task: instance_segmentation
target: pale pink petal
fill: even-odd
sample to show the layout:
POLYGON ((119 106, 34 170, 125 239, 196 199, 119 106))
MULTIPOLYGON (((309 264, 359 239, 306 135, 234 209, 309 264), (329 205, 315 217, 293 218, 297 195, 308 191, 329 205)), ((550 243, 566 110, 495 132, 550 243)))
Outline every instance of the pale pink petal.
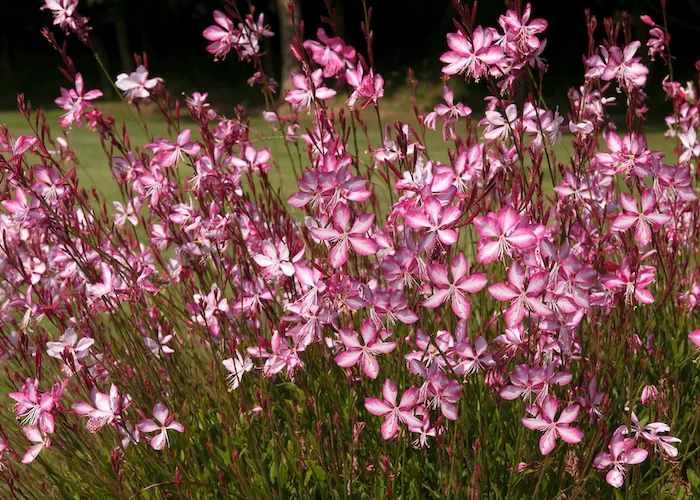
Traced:
POLYGON ((566 426, 557 426, 557 432, 564 442, 571 444, 574 444, 579 442, 583 439, 584 435, 580 429, 572 427, 566 426))
POLYGON ((422 302, 422 307, 433 309, 438 307, 446 301, 450 293, 450 289, 441 289, 434 293, 434 295, 422 302))
POLYGON ((498 283, 493 285, 489 286, 488 291, 495 299, 502 301, 508 301, 517 298, 520 292, 513 287, 507 284, 503 283, 498 283))
POLYGON ((398 423, 397 419, 392 416, 390 416, 382 423, 381 428, 381 432, 384 439, 387 440, 391 439, 397 435, 398 431, 398 423))
POLYGON ((348 255, 348 244, 346 240, 341 241, 332 248, 330 254, 330 260, 331 266, 335 269, 339 268, 347 261, 348 255))
POLYGON ((157 450, 161 450, 165 448, 167 434, 165 430, 163 430, 151 439, 151 445, 153 449, 157 450))
POLYGON ((544 455, 548 454, 555 449, 556 441, 556 432, 552 429, 545 431, 541 438, 540 437, 539 446, 540 452, 544 455))
POLYGON ((609 471, 606 475, 606 480, 608 484, 616 488, 620 488, 624 483, 624 474, 618 469, 614 467, 614 468, 609 471))
POLYGON ((373 415, 378 416, 384 415, 392 411, 393 407, 387 403, 375 397, 370 397, 365 399, 365 406, 369 413, 373 415))
POLYGON ((625 214, 619 214, 612 224, 610 228, 614 231, 625 231, 630 228, 634 225, 639 221, 639 215, 625 214))
POLYGON ((363 352, 359 349, 354 349, 346 351, 340 353, 334 358, 336 363, 340 366, 344 368, 348 368, 354 366, 358 361, 363 352))
POLYGON ((362 365, 363 372, 372 379, 376 379, 379 373, 379 365, 376 359, 368 355, 363 356, 362 365))
POLYGON ((476 293, 480 291, 485 287, 488 282, 488 279, 486 273, 475 273, 464 279, 459 281, 456 285, 458 289, 462 290, 469 293, 476 293))
POLYGON ((395 406, 398 394, 398 390, 396 386, 391 379, 386 379, 385 384, 384 382, 382 393, 386 401, 394 405, 395 406))

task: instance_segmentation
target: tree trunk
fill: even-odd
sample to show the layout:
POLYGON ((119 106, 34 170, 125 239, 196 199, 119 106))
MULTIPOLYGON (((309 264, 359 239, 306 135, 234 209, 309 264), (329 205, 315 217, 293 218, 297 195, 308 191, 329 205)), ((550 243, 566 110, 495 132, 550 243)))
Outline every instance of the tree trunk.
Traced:
MULTIPOLYGON (((92 43, 95 50, 100 57, 105 68, 109 74, 109 78, 116 78, 116 74, 112 71, 110 58, 100 37, 93 33, 90 37, 92 43)), ((105 75, 103 71, 99 71, 100 81, 100 88, 104 93, 106 98, 114 97, 114 92, 111 79, 108 79, 108 75, 105 75)))
MULTIPOLYGON (((295 34, 295 28, 287 4, 289 0, 277 0, 280 30, 281 46, 281 66, 280 83, 283 95, 285 91, 292 88, 290 76, 291 72, 297 70, 297 63, 289 47, 293 42, 295 34)), ((298 0, 291 0, 294 4, 294 13, 295 21, 299 23, 300 9, 298 0)))
POLYGON ((130 47, 128 30, 126 18, 124 14, 125 5, 120 6, 116 5, 112 10, 112 20, 113 18, 121 69, 123 72, 132 71, 134 64, 135 64, 133 54, 130 47))

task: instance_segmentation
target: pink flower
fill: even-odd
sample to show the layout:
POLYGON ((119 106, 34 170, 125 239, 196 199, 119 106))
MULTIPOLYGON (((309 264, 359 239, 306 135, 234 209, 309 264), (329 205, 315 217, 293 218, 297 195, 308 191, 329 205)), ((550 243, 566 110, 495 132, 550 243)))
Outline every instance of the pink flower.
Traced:
POLYGON ((122 227, 126 224, 126 220, 130 222, 132 226, 138 226, 138 219, 137 214, 141 207, 138 197, 136 197, 124 207, 121 202, 113 201, 113 204, 116 212, 114 215, 115 225, 122 227))
POLYGON ((267 352, 264 348, 258 347, 249 347, 247 350, 252 357, 261 358, 267 358, 263 368, 263 375, 270 378, 285 369, 289 377, 293 378, 296 369, 304 366, 298 355, 298 345, 291 345, 288 338, 284 337, 277 331, 275 331, 270 342, 272 353, 267 352))
POLYGON ((23 432, 28 440, 36 444, 29 447, 20 461, 24 464, 28 464, 35 460, 38 455, 44 447, 48 448, 51 444, 50 440, 43 431, 36 427, 32 426, 23 428, 23 432))
POLYGON ((323 76, 326 78, 334 77, 346 67, 353 68, 356 58, 356 52, 354 48, 345 44, 340 37, 335 37, 329 38, 323 28, 319 28, 317 32, 317 37, 320 43, 313 40, 307 40, 303 42, 303 47, 311 52, 313 60, 318 64, 323 67, 323 76))
POLYGON ((52 168, 46 168, 39 165, 34 166, 34 176, 36 181, 31 186, 32 190, 47 201, 62 200, 69 190, 66 188, 67 178, 61 176, 59 172, 52 168))
POLYGON ((465 293, 476 293, 483 289, 487 283, 487 277, 485 273, 478 273, 467 276, 467 262, 461 251, 451 262, 452 282, 449 278, 445 267, 437 264, 429 264, 427 268, 428 275, 436 288, 432 296, 422 303, 423 307, 433 309, 438 307, 446 301, 451 299, 452 310, 460 319, 467 319, 470 311, 470 302, 465 293))
POLYGON ((374 219, 374 214, 364 214, 357 217, 349 229, 349 224, 351 215, 349 207, 344 203, 338 203, 333 215, 333 227, 325 228, 312 227, 310 231, 317 239, 335 243, 330 252, 330 264, 336 269, 342 266, 348 260, 348 249, 350 245, 360 255, 368 256, 375 254, 378 249, 377 243, 364 235, 371 229, 374 219))
POLYGON ((513 262, 508 273, 509 283, 498 283, 489 287, 488 291, 494 298, 500 301, 512 301, 506 313, 506 322, 511 328, 521 322, 528 310, 540 316, 548 316, 554 313, 538 298, 546 288, 550 278, 546 271, 537 272, 530 277, 527 287, 525 287, 525 272, 518 262, 513 262))
POLYGON ((75 76, 75 89, 70 90, 60 87, 61 96, 55 100, 56 105, 62 109, 67 111, 59 120, 59 125, 63 127, 67 127, 71 125, 73 121, 77 121, 79 127, 82 127, 82 116, 86 107, 91 108, 95 106, 86 101, 94 100, 104 95, 100 90, 92 90, 84 93, 84 85, 82 75, 78 72, 75 76))
MULTIPOLYGON (((461 390, 461 384, 457 381, 447 377, 443 372, 438 372, 429 379, 426 397, 430 402, 430 407, 434 409, 439 409, 442 415, 449 420, 456 421, 458 417, 457 406, 460 398, 461 390)), ((409 426, 411 430, 415 432, 415 428, 409 426)))
POLYGON ((116 292, 123 288, 124 286, 120 277, 113 274, 112 269, 107 263, 101 261, 102 281, 94 284, 87 284, 87 295, 92 299, 98 299, 103 297, 107 298, 114 297, 116 292))
POLYGON ((418 434, 418 437, 412 443, 414 447, 419 448, 429 448, 428 439, 430 437, 435 437, 437 433, 436 428, 431 425, 429 414, 426 412, 423 416, 422 422, 422 426, 418 429, 414 428, 411 431, 418 434))
POLYGON ((454 350, 462 360, 454 367, 455 374, 468 376, 478 371, 483 371, 487 368, 497 364, 488 350, 488 343, 483 337, 478 336, 474 343, 474 348, 466 341, 459 344, 454 350))
POLYGON ((660 27, 652 27, 649 31, 649 40, 647 41, 648 53, 651 61, 654 61, 656 55, 660 55, 665 61, 667 47, 671 37, 665 33, 660 27))
POLYGON ((670 428, 667 424, 660 422, 654 422, 646 425, 640 435, 648 442, 653 444, 655 451, 663 453, 669 457, 674 458, 678 455, 678 450, 674 444, 682 442, 679 438, 667 435, 660 435, 660 433, 669 432, 670 428))
POLYGON ((690 161, 694 158, 700 157, 700 144, 697 140, 697 134, 696 129, 691 127, 686 132, 677 134, 683 146, 683 152, 679 158, 679 163, 686 163, 690 161))
POLYGON ((700 329, 691 332, 688 336, 690 340, 694 343, 696 347, 700 350, 700 329))
POLYGON ((85 427, 92 433, 97 432, 105 426, 113 423, 117 423, 121 422, 121 414, 127 409, 131 402, 130 396, 119 396, 118 389, 113 383, 108 394, 98 392, 95 386, 90 390, 90 398, 94 406, 82 401, 77 402, 72 405, 72 409, 75 414, 90 417, 85 427))
POLYGON ((345 330, 339 330, 340 338, 345 348, 344 351, 335 356, 335 361, 340 367, 349 368, 361 362, 363 372, 372 379, 376 379, 379 372, 379 365, 375 357, 378 354, 387 354, 393 351, 396 347, 396 342, 384 342, 381 340, 377 340, 377 330, 373 322, 369 319, 365 318, 362 323, 361 330, 361 335, 365 346, 359 343, 357 332, 345 330))
POLYGON ((347 81, 354 89, 354 90, 347 102, 349 109, 354 110, 359 103, 359 110, 365 109, 371 103, 377 106, 379 101, 384 95, 384 80, 382 76, 374 73, 373 68, 365 75, 362 65, 358 65, 357 69, 350 69, 346 70, 346 77, 347 81))
POLYGON ((517 13, 509 9, 505 15, 500 16, 499 23, 503 29, 506 35, 507 44, 512 45, 511 52, 519 53, 524 57, 537 52, 541 44, 540 40, 535 35, 544 32, 548 24, 546 20, 539 18, 530 21, 531 11, 531 6, 528 2, 523 12, 522 17, 518 17, 517 13))
POLYGON ((454 91, 445 84, 442 93, 443 98, 447 104, 439 104, 435 106, 434 111, 425 116, 424 123, 428 128, 435 130, 436 124, 436 118, 439 117, 444 120, 443 133, 443 139, 446 141, 455 139, 454 124, 462 117, 466 117, 472 114, 472 109, 464 105, 460 102, 454 104, 454 91))
POLYGON ((597 455, 593 462, 593 466, 599 469, 604 469, 611 466, 613 467, 606 475, 606 481, 612 486, 619 489, 624 483, 626 468, 627 465, 639 464, 645 461, 648 455, 646 450, 639 448, 635 448, 635 440, 631 438, 627 438, 620 432, 615 432, 609 445, 609 453, 602 452, 597 455))
POLYGON ((3 471, 5 468, 5 464, 3 463, 5 458, 5 454, 8 450, 8 441, 4 438, 0 438, 0 471, 3 471))
POLYGON ((510 376, 511 385, 505 387, 500 394, 503 399, 509 400, 513 400, 520 397, 525 401, 531 402, 533 393, 539 393, 544 386, 545 381, 544 370, 536 368, 530 368, 527 364, 522 364, 515 367, 514 371, 510 376))
POLYGON ((652 189, 645 189, 642 195, 641 202, 642 208, 641 213, 638 209, 634 197, 625 193, 621 193, 620 200, 622 206, 626 213, 619 214, 613 222, 611 229, 614 231, 625 231, 636 224, 635 237, 641 248, 650 243, 652 234, 650 226, 656 226, 666 224, 671 220, 671 216, 662 214, 654 209, 656 202, 656 198, 652 189))
POLYGON ((38 425, 44 433, 50 434, 54 432, 54 418, 52 412, 55 402, 60 396, 51 392, 40 393, 38 389, 39 381, 36 379, 27 378, 20 392, 15 392, 9 393, 9 397, 16 402, 16 410, 17 418, 22 418, 22 425, 33 427, 38 425))
POLYGON ((399 289, 394 289, 394 292, 377 294, 376 299, 373 304, 376 315, 375 322, 379 325, 382 323, 380 317, 386 317, 388 325, 393 326, 398 320, 405 324, 410 324, 415 323, 419 319, 417 314, 408 308, 408 301, 404 294, 399 289))
POLYGON ((651 152, 647 150, 647 141, 645 136, 634 133, 628 134, 622 139, 614 131, 609 131, 605 136, 606 146, 612 153, 596 153, 595 161, 605 175, 613 175, 621 173, 626 174, 633 172, 639 177, 643 177, 649 174, 649 168, 652 164, 652 156, 651 152))
POLYGON ((159 432, 151 438, 151 445, 154 450, 162 450, 167 445, 169 446, 168 430, 176 431, 181 433, 184 432, 184 426, 180 423, 175 421, 173 415, 169 415, 169 411, 165 405, 161 403, 157 403, 153 408, 153 415, 158 423, 150 419, 144 419, 138 423, 137 428, 140 432, 150 433, 151 432, 159 432))
POLYGON ((518 215, 512 205, 508 205, 500 211, 498 215, 491 212, 486 216, 474 218, 474 225, 478 234, 483 237, 478 244, 477 261, 484 264, 503 259, 506 255, 510 256, 513 249, 525 249, 537 243, 538 239, 534 232, 528 228, 529 225, 527 219, 518 215))
POLYGON ((171 347, 167 345, 173 338, 173 334, 163 335, 163 331, 158 331, 156 338, 146 337, 143 338, 144 342, 149 350, 154 354, 156 358, 160 358, 161 353, 164 354, 171 354, 175 352, 171 347))
POLYGON ((633 299, 640 303, 649 304, 654 302, 654 296, 645 288, 655 280, 654 274, 655 268, 648 266, 640 266, 637 273, 633 273, 630 269, 628 259, 625 257, 620 264, 614 274, 605 275, 599 279, 602 285, 608 289, 618 291, 624 291, 625 303, 629 305, 633 304, 633 299))
POLYGON ((587 392, 583 397, 577 398, 576 402, 580 404, 589 415, 592 422, 594 418, 599 419, 603 418, 601 406, 604 402, 606 394, 603 392, 598 390, 598 378, 597 375, 592 377, 588 384, 587 392))
POLYGON ((549 454, 555 447, 557 437, 561 437, 561 439, 567 443, 574 444, 580 442, 584 436, 583 432, 579 429, 569 425, 577 418, 579 411, 579 406, 574 404, 569 405, 562 411, 558 420, 555 419, 559 404, 555 396, 549 394, 542 403, 542 415, 534 418, 523 418, 522 422, 525 427, 531 430, 538 430, 544 433, 539 442, 539 446, 540 452, 544 455, 549 454))
POLYGON ((292 82, 296 89, 288 91, 285 100, 291 104, 296 111, 308 111, 315 100, 326 100, 330 99, 336 95, 336 91, 323 86, 323 77, 321 68, 310 74, 310 81, 304 73, 292 72, 291 77, 292 82))
POLYGON ((273 277, 278 277, 281 273, 288 277, 294 275, 295 271, 294 266, 290 260, 289 247, 282 241, 278 242, 276 246, 271 242, 267 240, 263 242, 262 253, 253 255, 253 260, 261 267, 265 270, 266 275, 273 277))
POLYGON ((168 140, 159 138, 155 139, 154 143, 146 145, 145 148, 156 154, 151 161, 151 165, 157 165, 163 168, 167 168, 177 164, 183 159, 183 153, 192 156, 197 155, 200 149, 199 143, 189 141, 191 133, 190 129, 184 129, 178 136, 174 144, 168 140))
POLYGON ((386 379, 383 387, 382 394, 385 400, 381 400, 375 397, 370 397, 365 399, 365 406, 372 415, 386 417, 381 426, 382 437, 386 440, 392 439, 398 434, 400 422, 404 423, 411 428, 421 428, 423 424, 414 414, 413 409, 417 403, 419 398, 419 388, 411 388, 405 391, 398 405, 396 403, 398 394, 398 390, 395 384, 389 379, 386 379))
POLYGON ((651 401, 655 401, 658 397, 658 391, 654 385, 646 385, 643 389, 641 397, 641 402, 645 405, 651 401))
POLYGON ((420 248, 426 250, 432 250, 435 246, 437 240, 446 245, 452 245, 456 243, 458 239, 458 231, 451 228, 463 214, 457 207, 451 205, 443 207, 439 200, 433 196, 429 196, 424 199, 423 210, 411 210, 406 212, 403 216, 409 227, 416 229, 427 229, 420 242, 420 248))
MULTIPOLYGON (((622 50, 616 46, 611 47, 607 61, 607 65, 602 74, 602 79, 606 81, 617 79, 621 86, 627 89, 635 87, 640 88, 644 87, 646 80, 646 76, 649 72, 648 68, 639 62, 641 58, 633 56, 642 44, 638 41, 634 41, 628 45, 622 50)), ((606 50, 601 46, 601 52, 606 50)))
POLYGON ((503 48, 493 45, 496 29, 478 27, 474 30, 471 41, 460 32, 447 34, 447 43, 451 50, 445 53, 440 57, 441 61, 447 64, 442 70, 446 75, 453 75, 465 73, 467 77, 472 77, 477 81, 488 73, 489 67, 498 64, 504 57, 503 48))
POLYGON ((76 20, 73 16, 74 12, 78 5, 78 0, 45 0, 44 8, 51 10, 54 17, 53 25, 59 25, 63 30, 70 26, 74 31, 76 28, 76 20))
POLYGON ((255 172, 259 173, 266 172, 271 166, 270 161, 272 156, 269 148, 265 148, 258 150, 250 144, 241 145, 240 158, 234 156, 230 157, 231 163, 243 171, 255 172))
POLYGON ((78 336, 76 332, 73 328, 68 328, 59 338, 58 342, 46 342, 48 356, 61 360, 67 355, 72 356, 73 360, 78 361, 88 356, 90 347, 94 344, 94 339, 88 337, 84 337, 78 341, 78 336))
POLYGON ((148 70, 141 64, 136 70, 130 74, 123 73, 118 75, 115 83, 118 88, 125 92, 126 98, 130 101, 137 99, 148 99, 150 95, 150 91, 163 81, 160 77, 148 79, 148 70))
MULTIPOLYGON (((234 27, 233 21, 220 11, 214 11, 214 19, 217 25, 213 25, 206 28, 203 33, 203 37, 212 42, 207 46, 207 51, 215 56, 215 60, 224 59, 232 48, 236 50, 240 60, 247 60, 260 52, 260 38, 274 36, 264 21, 264 15, 260 14, 256 23, 250 15, 246 16, 245 24, 241 23, 234 27)), ((257 72, 248 82, 252 87, 256 80, 260 82, 261 73, 257 72)), ((267 81, 271 88, 273 81, 270 77, 267 81)))
POLYGON ((239 387, 242 377, 244 373, 252 371, 254 367, 252 361, 249 357, 243 358, 239 351, 235 351, 235 357, 229 358, 222 361, 223 365, 230 373, 227 378, 228 386, 229 393, 239 387))
POLYGON ((216 9, 213 13, 214 19, 217 25, 213 25, 206 28, 203 33, 204 38, 212 42, 206 49, 209 53, 213 54, 217 59, 222 59, 226 56, 238 39, 240 32, 235 29, 233 21, 222 12, 216 9))

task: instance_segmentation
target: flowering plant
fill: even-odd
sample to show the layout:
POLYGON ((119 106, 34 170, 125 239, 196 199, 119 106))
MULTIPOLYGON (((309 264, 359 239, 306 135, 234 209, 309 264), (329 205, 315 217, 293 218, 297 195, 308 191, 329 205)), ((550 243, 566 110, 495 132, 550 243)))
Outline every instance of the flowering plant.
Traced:
MULTIPOLYGON (((475 10, 457 2, 456 32, 446 34, 443 104, 417 103, 412 73, 414 120, 383 125, 380 107, 390 93, 372 56, 371 8, 365 11, 366 48, 349 47, 338 35, 329 1, 329 25, 306 40, 298 27, 291 50, 299 65, 284 96, 263 69, 260 39, 273 35, 263 15, 228 2, 202 34, 216 59, 232 54, 252 65, 251 83, 260 87, 270 105, 263 115, 281 138, 298 187, 284 190, 273 183, 282 159, 255 138, 243 107, 226 117, 197 92, 187 97, 188 120, 160 77, 152 77, 145 58, 136 58, 135 71, 114 78, 126 106, 154 103, 171 135, 150 137, 142 148, 100 106, 101 90, 89 90, 68 54, 48 29, 43 32, 62 57, 70 85, 59 92, 60 127, 86 124, 105 151, 121 200, 109 200, 81 186, 70 134, 54 140, 45 114, 19 96, 19 110, 33 127, 32 134, 18 136, 0 126, 0 273, 0 348, 4 389, 14 406, 0 413, 0 477, 9 496, 192 497, 380 496, 511 497, 588 497, 605 487, 628 489, 628 496, 700 494, 697 463, 700 384, 691 344, 700 345, 696 317, 700 298, 697 147, 698 110, 693 83, 673 82, 667 26, 642 18, 651 28, 648 48, 670 69, 663 85, 672 105, 667 136, 679 138, 674 158, 652 148, 644 135, 647 74, 627 16, 619 26, 606 18, 603 44, 595 38, 596 18, 586 13, 591 41, 582 71, 583 86, 571 90, 568 116, 545 107, 540 85, 545 72, 546 20, 534 18, 531 5, 505 11, 494 26, 475 26, 475 10), (457 100, 451 80, 483 81, 491 91, 483 114, 457 100), (566 129, 572 155, 557 159, 554 148, 566 129), (615 124, 607 110, 616 102, 625 109, 624 124, 615 124), (528 98, 516 105, 515 85, 526 85, 528 98), (287 116, 274 105, 286 102, 287 116)), ((91 48, 89 20, 79 15, 78 0, 46 0, 56 25, 91 48)))

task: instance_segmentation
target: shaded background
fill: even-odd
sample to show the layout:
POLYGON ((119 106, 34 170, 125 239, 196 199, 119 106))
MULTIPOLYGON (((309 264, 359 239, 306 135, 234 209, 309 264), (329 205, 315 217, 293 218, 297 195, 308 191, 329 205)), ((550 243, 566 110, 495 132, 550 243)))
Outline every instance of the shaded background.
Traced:
MULTIPOLYGON (((172 93, 208 91, 214 104, 225 107, 240 103, 253 107, 260 103, 259 91, 248 88, 246 81, 251 74, 251 66, 238 63, 234 56, 216 64, 205 49, 208 43, 200 33, 213 22, 212 11, 222 6, 222 0, 80 0, 79 12, 90 19, 93 42, 100 48, 111 75, 134 70, 133 52, 148 52, 151 75, 163 77, 172 93)), ((408 68, 413 67, 419 79, 439 88, 440 68, 439 56, 446 51, 445 33, 453 31, 452 18, 456 13, 450 0, 367 0, 374 11, 372 24, 375 34, 375 58, 378 69, 394 92, 405 90, 408 68)), ((51 11, 40 11, 41 0, 3 0, 0 22, 0 109, 14 109, 18 92, 24 92, 34 104, 50 106, 66 82, 56 68, 62 62, 39 32, 42 27, 51 25, 51 11)), ((583 67, 582 56, 588 46, 584 10, 588 7, 599 20, 598 37, 603 38, 602 18, 608 16, 619 20, 623 9, 631 13, 637 37, 646 42, 648 29, 638 18, 644 12, 661 23, 660 1, 654 0, 532 0, 534 17, 543 17, 550 23, 547 32, 548 46, 543 55, 551 66, 545 80, 544 92, 550 107, 557 105, 567 108, 566 90, 582 83, 583 67)), ((676 80, 698 79, 693 65, 698 58, 697 41, 700 30, 700 0, 685 2, 669 0, 667 7, 672 50, 677 59, 673 64, 676 80)), ((335 0, 342 37, 364 54, 364 38, 360 29, 363 13, 361 0, 335 0)), ((75 37, 68 37, 69 52, 90 88, 100 87, 110 97, 115 97, 90 54, 75 37)), ((300 0, 299 4, 306 24, 306 38, 314 37, 325 9, 323 0, 300 0)), ((484 0, 479 4, 477 23, 496 27, 498 16, 507 8, 500 0, 484 0)), ((652 101, 664 100, 660 82, 665 72, 660 62, 649 63, 644 47, 644 61, 650 68, 648 94, 652 101)), ((278 0, 253 1, 275 32, 279 33, 278 0)), ((280 58, 280 38, 265 39, 263 48, 270 53, 267 70, 279 77, 280 58)), ((483 96, 478 86, 461 87, 457 93, 469 98, 468 103, 477 110, 483 96)), ((671 106, 651 105, 651 118, 664 116, 671 106)), ((58 40, 65 39, 55 26, 58 40)))

